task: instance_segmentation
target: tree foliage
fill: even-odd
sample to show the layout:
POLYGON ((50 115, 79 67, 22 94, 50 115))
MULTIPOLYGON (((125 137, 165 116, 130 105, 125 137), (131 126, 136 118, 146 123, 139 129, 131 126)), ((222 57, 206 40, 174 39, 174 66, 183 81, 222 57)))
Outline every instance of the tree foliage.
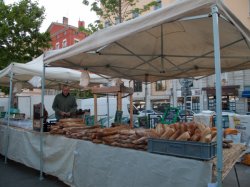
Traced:
POLYGON ((2 69, 12 62, 25 63, 42 54, 44 49, 49 47, 50 36, 48 32, 43 33, 39 33, 39 29, 45 17, 44 15, 45 11, 44 7, 39 7, 37 2, 31 2, 31 0, 21 0, 17 3, 6 5, 3 0, 0 0, 0 37, 0 69, 2 69))
MULTIPOLYGON (((93 2, 91 5, 89 0, 83 0, 83 4, 87 6, 90 6, 90 10, 95 12, 100 18, 104 20, 109 21, 110 25, 112 25, 116 24, 117 19, 119 19, 119 23, 131 19, 131 14, 134 13, 141 14, 144 12, 148 11, 153 6, 157 6, 158 2, 157 1, 153 1, 144 5, 141 9, 135 6, 138 1, 139 0, 93 0, 93 2)), ((103 28, 104 27, 100 20, 96 20, 93 26, 93 24, 89 24, 87 29, 84 31, 87 31, 91 33, 103 28)))

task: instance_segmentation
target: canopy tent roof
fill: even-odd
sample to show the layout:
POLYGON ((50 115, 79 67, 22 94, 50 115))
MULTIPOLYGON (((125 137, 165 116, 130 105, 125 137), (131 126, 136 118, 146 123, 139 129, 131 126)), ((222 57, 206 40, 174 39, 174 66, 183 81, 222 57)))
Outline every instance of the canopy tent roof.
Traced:
MULTIPOLYGON (((4 69, 0 71, 0 81, 1 85, 9 86, 9 76, 11 72, 14 74, 13 79, 14 82, 21 82, 25 85, 22 86, 28 88, 32 86, 27 82, 34 76, 38 76, 42 77, 43 69, 43 55, 42 55, 37 58, 25 64, 17 63, 12 63, 7 67, 4 69)), ((79 87, 79 83, 81 76, 81 72, 75 70, 64 68, 57 67, 59 68, 52 67, 54 68, 47 68, 45 72, 46 86, 48 88, 57 88, 60 83, 67 83, 71 85, 71 87, 79 87)), ((92 73, 90 73, 90 84, 99 84, 106 83, 109 81, 107 80, 102 77, 92 73)))
POLYGON ((221 52, 221 64, 222 72, 236 71, 250 68, 250 32, 226 7, 222 2, 214 0, 185 0, 167 7, 162 8, 149 14, 99 31, 76 44, 70 47, 59 50, 52 53, 45 53, 45 63, 54 66, 78 69, 87 69, 92 72, 96 73, 100 73, 114 77, 153 82, 159 80, 184 78, 185 77, 208 76, 215 73, 214 60, 213 32, 211 10, 211 5, 217 5, 219 12, 219 21, 221 52))

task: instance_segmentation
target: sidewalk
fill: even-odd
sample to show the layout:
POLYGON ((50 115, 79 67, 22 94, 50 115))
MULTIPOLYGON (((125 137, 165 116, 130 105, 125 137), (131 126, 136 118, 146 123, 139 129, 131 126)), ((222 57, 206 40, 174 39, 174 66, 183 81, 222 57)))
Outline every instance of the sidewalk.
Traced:
MULTIPOLYGON (((0 187, 68 187, 67 185, 60 181, 55 177, 46 175, 42 181, 39 180, 39 171, 33 169, 25 166, 22 164, 10 160, 9 159, 7 164, 4 163, 4 158, 1 154, 0 157, 0 187)), ((240 184, 240 187, 249 187, 250 181, 250 166, 248 166, 241 164, 236 164, 236 168, 240 184)), ((223 182, 223 187, 238 187, 238 186, 234 169, 232 169, 223 182)))
POLYGON ((67 185, 60 181, 55 177, 47 175, 45 175, 43 180, 39 180, 40 172, 31 168, 25 166, 25 165, 9 160, 7 164, 4 163, 4 158, 1 154, 0 157, 0 187, 68 187, 67 185))

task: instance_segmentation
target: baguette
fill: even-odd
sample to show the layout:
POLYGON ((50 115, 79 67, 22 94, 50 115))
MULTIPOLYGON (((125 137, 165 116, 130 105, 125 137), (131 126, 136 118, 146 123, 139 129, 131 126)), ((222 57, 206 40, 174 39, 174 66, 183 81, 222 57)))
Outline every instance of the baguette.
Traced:
POLYGON ((160 138, 165 139, 169 139, 175 132, 174 128, 170 128, 164 132, 160 138))
POLYGON ((165 132, 165 129, 163 124, 157 124, 155 129, 157 134, 160 136, 165 132))
POLYGON ((201 137, 201 134, 199 133, 195 133, 192 137, 191 135, 190 141, 199 141, 201 137))
POLYGON ((63 118, 65 119, 60 119, 59 122, 83 122, 83 119, 81 118, 63 118))
POLYGON ((182 123, 184 124, 180 124, 180 126, 181 134, 187 131, 187 127, 186 123, 182 123))
POLYGON ((197 126, 202 133, 206 128, 206 126, 205 125, 201 123, 197 123, 197 126))
POLYGON ((188 131, 183 133, 175 140, 180 141, 186 141, 190 139, 190 135, 188 131))
POLYGON ((182 130, 181 129, 177 129, 179 130, 176 130, 174 134, 168 139, 170 140, 174 140, 182 134, 182 130))
POLYGON ((205 137, 205 141, 204 139, 205 143, 210 143, 212 139, 212 135, 211 134, 207 134, 205 137))
POLYGON ((210 134, 211 134, 211 129, 208 127, 206 127, 201 133, 201 137, 200 142, 204 142, 207 140, 205 140, 207 135, 210 134))

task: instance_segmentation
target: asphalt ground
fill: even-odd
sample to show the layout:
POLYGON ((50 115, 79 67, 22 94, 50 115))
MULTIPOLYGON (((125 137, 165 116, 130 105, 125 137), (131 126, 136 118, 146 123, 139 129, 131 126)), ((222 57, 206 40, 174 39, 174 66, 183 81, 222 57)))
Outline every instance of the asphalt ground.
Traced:
MULTIPOLYGON (((56 177, 48 175, 44 175, 44 179, 42 180, 39 179, 39 171, 28 167, 22 164, 15 162, 11 160, 8 160, 7 164, 4 163, 4 158, 1 154, 0 157, 0 187, 69 187, 61 181, 56 178, 56 177)), ((223 187, 250 187, 250 166, 245 165, 238 163, 235 166, 237 173, 239 181, 239 185, 238 185, 234 168, 233 168, 223 181, 223 187)))
POLYGON ((9 160, 7 161, 7 165, 4 161, 4 157, 0 154, 0 187, 67 187, 69 186, 63 183, 63 182, 59 180, 55 177, 50 175, 44 175, 43 180, 40 180, 40 171, 31 168, 19 163, 9 160))

